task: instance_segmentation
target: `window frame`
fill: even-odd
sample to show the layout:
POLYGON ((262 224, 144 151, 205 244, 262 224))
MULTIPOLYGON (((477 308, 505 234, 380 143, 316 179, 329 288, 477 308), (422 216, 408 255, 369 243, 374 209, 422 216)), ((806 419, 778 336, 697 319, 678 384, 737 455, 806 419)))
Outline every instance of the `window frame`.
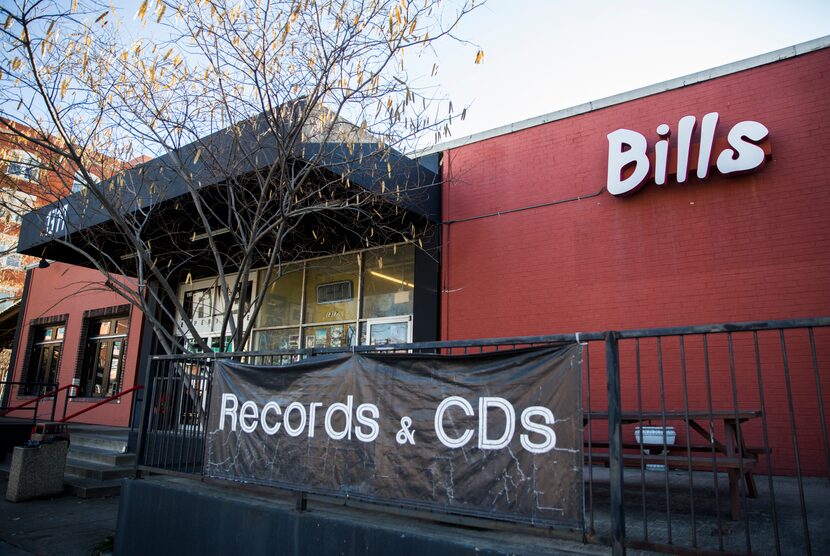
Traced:
POLYGON ((45 388, 49 385, 58 385, 67 325, 66 320, 45 319, 45 322, 33 321, 30 327, 29 346, 27 350, 27 358, 22 375, 23 379, 19 391, 20 396, 37 396, 45 392, 45 388), (53 338, 46 340, 47 330, 53 330, 53 338), (53 363, 46 368, 41 365, 47 360, 53 363), (63 334, 58 338, 58 332, 62 328, 63 334), (55 352, 56 346, 58 348, 56 357, 55 352), (48 351, 48 356, 44 356, 48 351))
MULTIPOLYGON (((241 351, 279 351, 285 349, 303 349, 327 347, 316 344, 316 329, 329 327, 331 333, 326 336, 335 337, 340 343, 336 347, 344 347, 360 344, 362 330, 370 320, 374 324, 393 322, 408 323, 407 336, 411 342, 414 325, 414 299, 411 303, 410 312, 397 315, 370 316, 364 314, 364 286, 366 254, 393 249, 412 249, 411 262, 414 271, 416 245, 412 242, 402 242, 366 249, 358 250, 344 254, 329 255, 288 263, 289 266, 299 265, 291 272, 301 272, 299 322, 279 325, 263 325, 256 323, 246 346, 234 349, 241 351), (310 320, 306 314, 310 303, 314 303, 318 284, 311 286, 309 276, 315 266, 326 260, 340 260, 355 256, 359 257, 355 275, 348 280, 352 282, 352 299, 356 304, 354 318, 346 318, 333 314, 331 320, 310 320), (287 337, 286 346, 259 347, 264 343, 261 338, 265 335, 274 334, 287 337), (349 327, 340 333, 335 334, 334 328, 349 327), (310 337, 315 337, 315 345, 307 345, 310 337)), ((179 286, 178 299, 184 309, 191 312, 194 304, 186 302, 188 296, 199 290, 210 290, 211 313, 222 313, 218 309, 218 277, 187 281, 179 286)), ((202 338, 209 342, 218 338, 217 317, 206 317, 191 320, 202 338)), ((277 278, 269 284, 263 283, 263 267, 253 271, 249 282, 251 289, 259 295, 264 295, 264 290, 271 287, 277 278)), ((192 335, 185 327, 181 314, 177 317, 178 332, 184 343, 192 339, 192 335)), ((414 290, 414 275, 411 283, 392 279, 414 290)), ((236 277, 232 273, 225 278, 231 283, 236 277)), ((333 305, 338 302, 323 302, 318 305, 333 305)), ((345 280, 338 279, 320 284, 328 284, 345 280)), ((244 318, 251 319, 250 311, 244 318)), ((256 318, 262 318, 261 312, 256 318)))
POLYGON ((34 183, 40 181, 40 158, 26 150, 18 149, 12 149, 8 155, 5 173, 9 176, 18 179, 22 179, 34 183))
MULTIPOLYGON (((191 314, 197 306, 207 308, 207 314, 203 314, 197 318, 194 314, 188 316, 200 335, 211 347, 215 351, 224 345, 230 338, 230 329, 226 329, 226 334, 221 346, 217 347, 219 342, 219 335, 224 313, 224 301, 221 296, 218 276, 194 281, 179 285, 178 300, 184 310, 191 314), (193 298, 197 293, 202 295, 205 303, 193 304, 193 298)), ((253 272, 242 294, 249 306, 243 317, 247 323, 251 318, 251 304, 254 292, 258 291, 258 272, 253 272)), ((192 335, 187 328, 181 314, 177 314, 176 326, 178 335, 185 344, 192 340, 192 335)), ((232 310, 233 314, 238 316, 240 298, 236 297, 232 310)), ((233 284, 237 274, 231 274, 226 277, 229 287, 233 284)))
MULTIPOLYGON (((73 179, 71 187, 71 191, 73 194, 82 192, 86 190, 87 186, 82 174, 80 171, 76 171, 73 176, 73 179)), ((101 178, 95 174, 90 172, 89 174, 92 179, 93 184, 97 184, 101 182, 101 178)))
POLYGON ((79 358, 80 365, 76 375, 77 388, 74 398, 96 399, 109 397, 119 392, 123 384, 130 325, 130 312, 117 312, 116 313, 92 316, 86 316, 84 325, 86 333, 79 358), (113 329, 117 330, 118 321, 123 321, 126 328, 123 333, 112 333, 91 335, 90 331, 104 322, 110 322, 113 329), (99 369, 101 348, 106 346, 106 355, 107 365, 99 369), (111 376, 114 357, 118 358, 115 379, 111 376), (99 373, 101 378, 100 392, 95 391, 98 386, 99 373), (114 352, 119 341, 119 354, 115 356, 114 352))
MULTIPOLYGON (((351 333, 345 331, 337 338, 342 342, 351 338, 351 343, 342 343, 334 347, 344 347, 361 344, 363 329, 368 327, 370 321, 374 324, 406 322, 408 327, 407 336, 410 342, 413 334, 414 302, 411 312, 399 315, 379 316, 364 316, 366 260, 368 254, 390 249, 412 248, 412 264, 414 268, 415 247, 410 241, 362 250, 345 254, 331 255, 293 263, 302 265, 303 279, 300 313, 300 322, 295 324, 274 326, 256 326, 253 331, 253 351, 267 351, 287 349, 295 349, 290 340, 287 346, 278 346, 272 349, 260 349, 262 335, 271 333, 296 335, 300 338, 297 347, 306 349, 327 348, 317 344, 317 330, 324 328, 334 329, 340 327, 347 326, 351 328, 351 333), (356 302, 356 318, 334 318, 329 321, 312 321, 307 318, 308 304, 317 302, 311 292, 317 288, 309 284, 309 263, 318 263, 327 259, 338 260, 356 255, 360 256, 353 285, 352 294, 356 302), (313 338, 314 344, 308 343, 313 338)), ((414 277, 413 282, 404 284, 414 289, 414 277)), ((324 302, 320 306, 331 302, 324 302)))

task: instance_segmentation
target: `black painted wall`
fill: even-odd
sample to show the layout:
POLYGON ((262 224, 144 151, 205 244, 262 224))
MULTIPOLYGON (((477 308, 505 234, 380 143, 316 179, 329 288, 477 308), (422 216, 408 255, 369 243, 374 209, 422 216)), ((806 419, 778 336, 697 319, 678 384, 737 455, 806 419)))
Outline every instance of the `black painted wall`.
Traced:
POLYGON ((187 480, 144 479, 126 481, 121 493, 114 553, 120 556, 164 554, 211 556, 215 555, 364 556, 384 555, 405 556, 473 556, 562 554, 550 539, 492 531, 479 531, 353 509, 336 507, 300 512, 285 500, 275 500, 187 480))

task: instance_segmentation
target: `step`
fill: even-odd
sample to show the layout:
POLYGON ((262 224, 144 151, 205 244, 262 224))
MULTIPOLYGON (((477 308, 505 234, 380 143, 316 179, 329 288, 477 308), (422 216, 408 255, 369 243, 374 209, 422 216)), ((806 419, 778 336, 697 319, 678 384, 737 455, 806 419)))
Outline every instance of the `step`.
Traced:
POLYGON ((115 466, 93 463, 71 459, 67 459, 64 474, 69 476, 89 479, 93 479, 97 481, 107 481, 131 476, 134 472, 134 467, 130 465, 115 466))
POLYGON ((121 453, 126 453, 127 449, 128 439, 126 434, 103 434, 70 432, 70 445, 75 447, 96 448, 121 453))
POLYGON ((99 481, 91 479, 76 477, 65 477, 64 482, 64 487, 67 492, 80 498, 98 498, 119 495, 123 483, 123 479, 116 479, 105 481, 99 481))
POLYGON ((82 461, 92 463, 97 463, 115 466, 129 466, 134 464, 136 457, 134 453, 124 453, 95 447, 81 446, 74 444, 70 444, 68 458, 77 461, 82 461))
MULTIPOLYGON (((119 495, 124 478, 125 475, 121 477, 104 480, 75 476, 69 474, 65 468, 64 483, 65 492, 81 498, 98 498, 119 495)), ((0 479, 8 479, 10 475, 11 457, 7 461, 0 463, 0 479)), ((129 467, 131 473, 133 468, 129 467)))

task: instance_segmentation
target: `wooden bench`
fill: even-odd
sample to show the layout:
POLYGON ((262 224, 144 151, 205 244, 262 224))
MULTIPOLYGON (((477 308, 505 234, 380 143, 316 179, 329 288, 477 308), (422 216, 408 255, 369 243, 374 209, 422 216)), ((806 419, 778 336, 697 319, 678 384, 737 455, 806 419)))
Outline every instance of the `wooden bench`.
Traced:
MULTIPOLYGON (((712 453, 712 446, 706 445, 693 445, 687 446, 681 443, 668 446, 671 451, 686 451, 708 453, 712 453)), ((584 449, 594 451, 598 448, 601 450, 606 450, 610 447, 608 441, 591 441, 590 443, 586 440, 584 443, 584 449)), ((761 447, 744 447, 743 449, 745 456, 751 456, 756 458, 760 455, 764 454, 765 450, 761 447)), ((639 451, 640 445, 636 443, 623 442, 621 447, 625 450, 635 450, 639 451)), ((723 455, 716 448, 715 452, 719 458, 723 455)), ((643 446, 645 450, 649 446, 643 446)), ((643 454, 647 456, 650 454, 643 454)))

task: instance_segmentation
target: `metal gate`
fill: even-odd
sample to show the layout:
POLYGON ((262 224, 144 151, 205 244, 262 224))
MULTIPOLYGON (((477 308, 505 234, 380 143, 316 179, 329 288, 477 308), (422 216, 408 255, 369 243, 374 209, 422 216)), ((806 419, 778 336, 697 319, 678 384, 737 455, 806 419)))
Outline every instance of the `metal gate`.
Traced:
POLYGON ((583 383, 585 486, 585 519, 582 537, 586 542, 607 544, 620 554, 628 547, 679 553, 755 553, 800 554, 822 553, 830 544, 830 529, 825 522, 830 512, 830 450, 828 446, 828 406, 823 393, 830 388, 830 318, 806 319, 460 341, 268 352, 166 356, 154 357, 140 429, 138 470, 201 477, 206 417, 211 409, 208 404, 212 361, 218 357, 230 357, 252 363, 281 364, 329 352, 391 350, 453 354, 474 353, 570 341, 584 342, 583 383))

